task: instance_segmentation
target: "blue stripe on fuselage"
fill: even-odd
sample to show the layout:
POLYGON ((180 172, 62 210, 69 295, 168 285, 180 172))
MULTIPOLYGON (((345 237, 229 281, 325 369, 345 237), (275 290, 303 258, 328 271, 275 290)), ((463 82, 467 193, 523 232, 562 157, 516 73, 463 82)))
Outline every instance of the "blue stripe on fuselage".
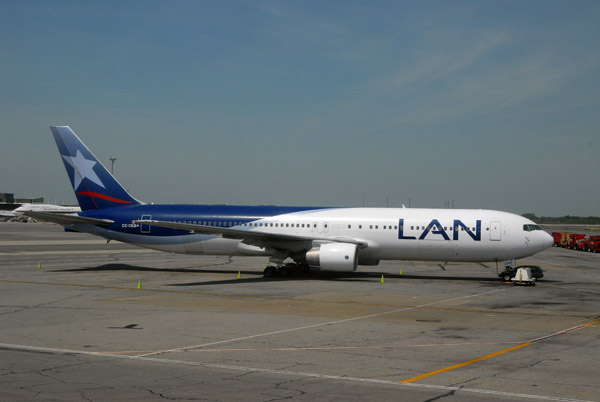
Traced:
MULTIPOLYGON (((143 205, 122 206, 88 211, 78 214, 82 216, 112 220, 116 222, 108 228, 112 230, 127 233, 141 234, 141 227, 132 221, 148 217, 152 217, 147 219, 190 223, 213 222, 221 222, 222 226, 230 226, 235 223, 239 224, 251 222, 275 216, 286 214, 328 209, 333 208, 321 207, 297 207, 275 206, 240 206, 218 205, 184 205, 147 204, 143 205)), ((184 230, 165 228, 154 226, 147 235, 155 236, 169 236, 184 235, 190 233, 184 230)))

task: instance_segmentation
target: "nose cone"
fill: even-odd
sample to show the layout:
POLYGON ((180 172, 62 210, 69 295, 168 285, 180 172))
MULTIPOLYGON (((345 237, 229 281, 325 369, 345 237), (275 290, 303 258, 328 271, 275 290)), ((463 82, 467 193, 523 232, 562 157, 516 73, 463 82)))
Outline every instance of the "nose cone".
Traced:
POLYGON ((554 238, 549 234, 545 232, 543 232, 543 236, 542 241, 543 241, 544 249, 548 248, 553 246, 554 242, 554 238))

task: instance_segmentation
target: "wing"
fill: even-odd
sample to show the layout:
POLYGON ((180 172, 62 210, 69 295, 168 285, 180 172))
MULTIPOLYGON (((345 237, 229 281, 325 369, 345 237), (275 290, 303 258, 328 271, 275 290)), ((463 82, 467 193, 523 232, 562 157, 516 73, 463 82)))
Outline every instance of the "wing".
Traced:
POLYGON ((37 219, 45 221, 52 222, 65 226, 78 223, 82 223, 91 224, 102 227, 107 227, 111 226, 114 222, 113 220, 105 219, 101 219, 86 217, 79 216, 75 214, 50 213, 46 212, 41 212, 27 211, 22 213, 23 215, 37 219))
POLYGON ((176 229, 188 230, 200 234, 205 234, 218 235, 225 238, 242 240, 243 243, 261 247, 269 246, 278 249, 290 250, 296 251, 301 244, 308 244, 308 246, 303 248, 310 248, 313 241, 335 242, 355 244, 360 248, 364 248, 368 247, 368 243, 357 239, 344 237, 316 237, 276 233, 263 232, 254 230, 247 230, 183 223, 153 220, 135 220, 136 223, 176 229))

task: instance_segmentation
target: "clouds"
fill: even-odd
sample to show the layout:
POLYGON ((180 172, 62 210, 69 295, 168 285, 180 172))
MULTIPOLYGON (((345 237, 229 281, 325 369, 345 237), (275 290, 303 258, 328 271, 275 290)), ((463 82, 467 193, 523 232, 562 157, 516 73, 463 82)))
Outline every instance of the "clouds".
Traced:
POLYGON ((388 195, 395 206, 411 197, 414 205, 435 206, 455 198, 457 205, 549 214, 595 214, 598 189, 567 173, 551 174, 558 160, 565 165, 583 164, 591 172, 598 169, 598 124, 600 120, 600 7, 594 2, 376 2, 185 2, 103 3, 4 3, 0 22, 0 91, 0 126, 5 146, 0 152, 0 168, 13 173, 2 178, 0 190, 63 199, 68 186, 58 161, 52 179, 38 180, 35 173, 23 166, 27 159, 44 162, 55 152, 47 127, 51 124, 69 124, 103 161, 116 154, 119 178, 140 198, 152 201, 303 204, 320 205, 361 205, 363 193, 383 206, 388 195), (542 188, 553 186, 552 194, 582 193, 575 204, 557 206, 544 191, 531 191, 532 181, 542 188), (505 197, 506 189, 524 196, 505 197), (13 159, 14 150, 29 156, 13 159))

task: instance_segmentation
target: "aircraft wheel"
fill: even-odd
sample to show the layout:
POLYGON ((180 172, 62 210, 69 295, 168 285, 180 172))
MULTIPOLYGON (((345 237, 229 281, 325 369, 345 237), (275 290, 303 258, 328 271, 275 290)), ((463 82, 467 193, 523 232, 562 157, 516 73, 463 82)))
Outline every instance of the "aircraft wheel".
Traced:
POLYGON ((299 273, 297 264, 293 263, 289 263, 291 264, 286 264, 284 267, 288 274, 287 276, 295 276, 299 273))
POLYGON ((286 277, 290 276, 293 272, 293 269, 290 267, 286 265, 284 265, 278 269, 278 272, 281 277, 286 277))
POLYGON ((267 266, 264 271, 264 277, 268 278, 276 276, 278 272, 276 267, 272 266, 267 266))

